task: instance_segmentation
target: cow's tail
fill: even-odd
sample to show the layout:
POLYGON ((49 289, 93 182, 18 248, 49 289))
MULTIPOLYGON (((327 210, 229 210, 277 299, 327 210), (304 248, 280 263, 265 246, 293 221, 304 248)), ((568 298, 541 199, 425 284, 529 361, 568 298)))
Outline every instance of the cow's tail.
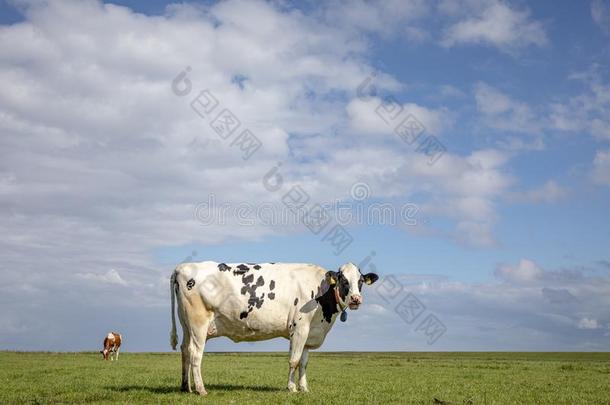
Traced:
POLYGON ((176 329, 175 310, 176 293, 175 289, 176 277, 176 272, 174 271, 170 278, 170 283, 171 305, 171 321, 172 321, 170 337, 170 344, 173 350, 177 350, 176 349, 178 342, 178 338, 176 329))

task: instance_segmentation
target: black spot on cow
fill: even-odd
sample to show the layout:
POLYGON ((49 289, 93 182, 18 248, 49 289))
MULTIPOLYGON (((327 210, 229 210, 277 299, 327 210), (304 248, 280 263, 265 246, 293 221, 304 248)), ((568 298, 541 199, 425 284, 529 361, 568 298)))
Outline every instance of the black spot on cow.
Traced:
POLYGON ((312 289, 311 294, 311 299, 315 298, 314 297, 314 292, 312 289))
POLYGON ((226 271, 230 271, 231 269, 231 267, 224 263, 219 263, 218 266, 219 271, 223 272, 226 271))
POLYGON ((233 275, 240 275, 244 274, 250 270, 247 266, 240 265, 234 270, 233 271, 233 275))
POLYGON ((248 311, 244 311, 240 313, 240 319, 243 319, 247 317, 249 313, 248 311))
POLYGON ((296 326, 296 322, 293 322, 292 326, 295 327, 296 326))
POLYGON ((249 284, 253 282, 254 278, 254 276, 253 274, 249 274, 249 275, 242 278, 242 282, 245 284, 249 284))
POLYGON ((296 306, 298 303, 298 298, 295 298, 294 302, 294 306, 296 306))
POLYGON ((272 290, 274 290, 275 286, 275 281, 273 280, 271 280, 269 285, 269 289, 272 290))
POLYGON ((268 298, 271 300, 274 300, 275 298, 275 293, 271 292, 268 294, 268 298))
POLYGON ((262 267, 261 266, 257 264, 252 267, 256 270, 258 270, 262 267))
POLYGON ((241 295, 248 295, 248 312, 252 311, 254 307, 255 308, 260 309, 264 302, 264 292, 261 296, 257 296, 256 289, 264 285, 264 280, 262 276, 259 276, 255 284, 254 281, 254 274, 250 273, 250 274, 242 276, 242 281, 243 285, 241 289, 241 295))
POLYGON ((340 297, 344 300, 349 290, 349 284, 343 275, 340 272, 336 274, 337 278, 337 284, 329 288, 324 294, 317 297, 316 300, 321 306, 324 320, 331 324, 333 314, 340 312, 337 310, 337 301, 335 295, 335 289, 338 288, 340 297), (344 288, 347 282, 347 290, 344 288))
POLYGON ((333 288, 330 288, 326 293, 315 299, 320 304, 322 308, 323 318, 329 323, 331 322, 333 314, 338 312, 336 308, 337 304, 334 294, 333 288))
POLYGON ((191 290, 195 284, 195 280, 191 278, 191 279, 188 280, 186 285, 188 290, 191 290))
POLYGON ((261 297, 258 297, 252 294, 248 300, 248 303, 249 307, 256 307, 258 310, 261 307, 264 301, 265 300, 261 297))
POLYGON ((338 272, 338 282, 335 288, 337 288, 339 292, 339 294, 342 300, 345 300, 349 291, 350 285, 349 287, 349 282, 345 276, 340 272, 338 272))

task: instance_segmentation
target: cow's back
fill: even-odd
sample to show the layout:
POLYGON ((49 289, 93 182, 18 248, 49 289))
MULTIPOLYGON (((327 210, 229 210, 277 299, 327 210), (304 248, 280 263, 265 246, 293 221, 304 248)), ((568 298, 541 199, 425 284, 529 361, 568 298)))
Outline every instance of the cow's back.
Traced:
POLYGON ((122 342, 122 335, 116 332, 112 332, 112 334, 114 337, 114 346, 115 348, 119 348, 121 346, 122 342))

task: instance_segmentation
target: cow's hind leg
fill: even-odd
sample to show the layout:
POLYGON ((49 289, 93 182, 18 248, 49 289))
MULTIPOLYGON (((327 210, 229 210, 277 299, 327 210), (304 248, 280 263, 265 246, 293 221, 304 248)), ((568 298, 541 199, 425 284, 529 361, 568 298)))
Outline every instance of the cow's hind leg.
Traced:
POLYGON ((180 320, 181 320, 183 332, 183 337, 181 347, 180 345, 181 351, 182 375, 181 392, 191 392, 191 372, 189 350, 190 340, 190 336, 189 329, 183 321, 182 323, 182 316, 180 320))
POLYGON ((214 314, 210 312, 202 306, 197 307, 196 311, 188 312, 194 315, 188 321, 189 327, 190 341, 187 347, 190 366, 193 373, 193 378, 195 385, 195 390, 200 395, 206 395, 207 393, 203 384, 203 379, 201 375, 201 361, 203 357, 203 351, 205 348, 205 342, 207 338, 208 327, 210 326, 210 321, 214 318, 214 314))
POLYGON ((193 373, 193 377, 195 385, 195 390, 201 395, 207 395, 204 385, 201 372, 201 366, 202 358, 205 346, 210 318, 209 318, 202 324, 191 324, 190 332, 191 336, 190 343, 188 347, 190 364, 190 367, 193 373))

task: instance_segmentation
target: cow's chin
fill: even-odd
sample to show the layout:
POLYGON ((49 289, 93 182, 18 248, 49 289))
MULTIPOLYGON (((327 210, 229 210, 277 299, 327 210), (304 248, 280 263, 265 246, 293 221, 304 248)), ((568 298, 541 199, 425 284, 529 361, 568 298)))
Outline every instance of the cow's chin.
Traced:
POLYGON ((349 304, 348 306, 350 310, 357 310, 359 308, 360 304, 349 304))

